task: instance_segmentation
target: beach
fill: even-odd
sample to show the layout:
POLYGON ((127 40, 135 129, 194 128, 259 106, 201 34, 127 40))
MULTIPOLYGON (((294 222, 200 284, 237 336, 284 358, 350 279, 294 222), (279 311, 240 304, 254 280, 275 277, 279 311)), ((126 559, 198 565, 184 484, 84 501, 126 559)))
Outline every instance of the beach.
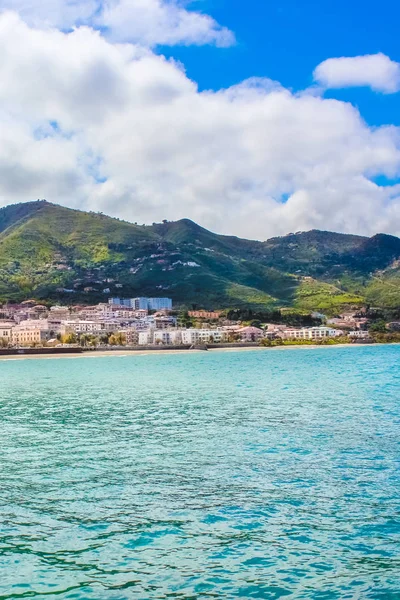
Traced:
MULTIPOLYGON (((175 349, 164 348, 151 350, 147 349, 105 350, 101 350, 85 351, 80 353, 60 354, 51 353, 45 354, 17 354, 0 356, 0 362, 6 360, 18 360, 43 359, 47 360, 56 359, 72 359, 81 358, 86 359, 108 357, 122 357, 135 355, 139 356, 183 354, 204 353, 204 350, 175 349)), ((296 349, 309 350, 313 350, 323 348, 357 348, 369 346, 376 346, 399 345, 397 344, 348 344, 322 345, 313 344, 311 345, 293 345, 266 347, 262 346, 218 348, 209 348, 207 352, 218 353, 262 351, 266 352, 271 351, 292 350, 296 349)))

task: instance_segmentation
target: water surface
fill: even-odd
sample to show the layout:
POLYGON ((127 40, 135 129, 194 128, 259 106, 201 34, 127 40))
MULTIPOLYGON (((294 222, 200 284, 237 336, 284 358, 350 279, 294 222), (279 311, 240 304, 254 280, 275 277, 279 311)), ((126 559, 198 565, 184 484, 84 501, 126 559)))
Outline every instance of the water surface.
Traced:
POLYGON ((400 474, 400 346, 303 349, 115 357, 14 360, 0 362, 1 401, 0 488, 0 599, 23 598, 73 599, 165 599, 229 598, 400 599, 400 474))

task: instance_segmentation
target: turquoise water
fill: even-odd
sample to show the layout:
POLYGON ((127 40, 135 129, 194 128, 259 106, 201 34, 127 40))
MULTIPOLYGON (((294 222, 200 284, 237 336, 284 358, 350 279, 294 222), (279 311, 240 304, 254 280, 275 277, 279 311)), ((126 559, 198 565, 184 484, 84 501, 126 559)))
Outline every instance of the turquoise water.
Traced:
POLYGON ((95 599, 227 598, 400 599, 400 397, 399 346, 273 350, 247 352, 186 354, 44 360, 0 361, 1 391, 0 497, 2 521, 0 527, 0 598, 95 599))

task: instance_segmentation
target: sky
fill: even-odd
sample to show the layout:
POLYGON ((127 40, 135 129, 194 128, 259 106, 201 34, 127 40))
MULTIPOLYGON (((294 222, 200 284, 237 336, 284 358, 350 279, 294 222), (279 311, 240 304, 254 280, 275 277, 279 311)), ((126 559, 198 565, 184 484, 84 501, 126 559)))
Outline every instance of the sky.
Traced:
POLYGON ((313 228, 371 235, 380 231, 400 235, 400 48, 397 29, 400 7, 395 1, 293 0, 80 0, 0 0, 0 206, 43 198, 69 207, 102 212, 137 223, 189 218, 216 232, 260 239, 313 228))

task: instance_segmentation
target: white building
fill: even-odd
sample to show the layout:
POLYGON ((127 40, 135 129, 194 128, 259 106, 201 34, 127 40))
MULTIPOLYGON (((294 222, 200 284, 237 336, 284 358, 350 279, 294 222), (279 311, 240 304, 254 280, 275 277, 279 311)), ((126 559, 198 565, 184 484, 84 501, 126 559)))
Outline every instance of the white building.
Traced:
POLYGON ((356 331, 350 331, 349 333, 349 337, 355 339, 369 339, 370 337, 370 335, 368 331, 358 330, 354 330, 356 331))
POLYGON ((117 331, 119 328, 119 324, 117 321, 83 320, 76 320, 74 321, 66 321, 63 323, 65 331, 72 332, 77 334, 86 333, 97 334, 106 332, 111 333, 117 331))
POLYGON ((228 339, 228 333, 226 330, 219 328, 215 329, 191 329, 181 330, 182 334, 182 343, 191 345, 211 343, 217 343, 226 342, 228 339))
POLYGON ((138 332, 138 344, 141 345, 148 345, 153 344, 154 338, 154 330, 148 330, 150 329, 147 330, 138 332))
POLYGON ((174 330, 158 330, 154 332, 153 340, 155 344, 159 343, 165 345, 177 345, 182 344, 182 330, 172 329, 174 330))
POLYGON ((31 329, 32 330, 48 330, 49 328, 47 319, 26 319, 28 320, 23 320, 19 322, 19 326, 27 330, 31 329))
POLYGON ((289 328, 280 333, 280 336, 286 339, 295 339, 314 340, 318 340, 327 338, 332 337, 337 337, 343 335, 343 331, 334 329, 329 327, 321 326, 322 327, 300 328, 301 329, 293 328, 289 328))

